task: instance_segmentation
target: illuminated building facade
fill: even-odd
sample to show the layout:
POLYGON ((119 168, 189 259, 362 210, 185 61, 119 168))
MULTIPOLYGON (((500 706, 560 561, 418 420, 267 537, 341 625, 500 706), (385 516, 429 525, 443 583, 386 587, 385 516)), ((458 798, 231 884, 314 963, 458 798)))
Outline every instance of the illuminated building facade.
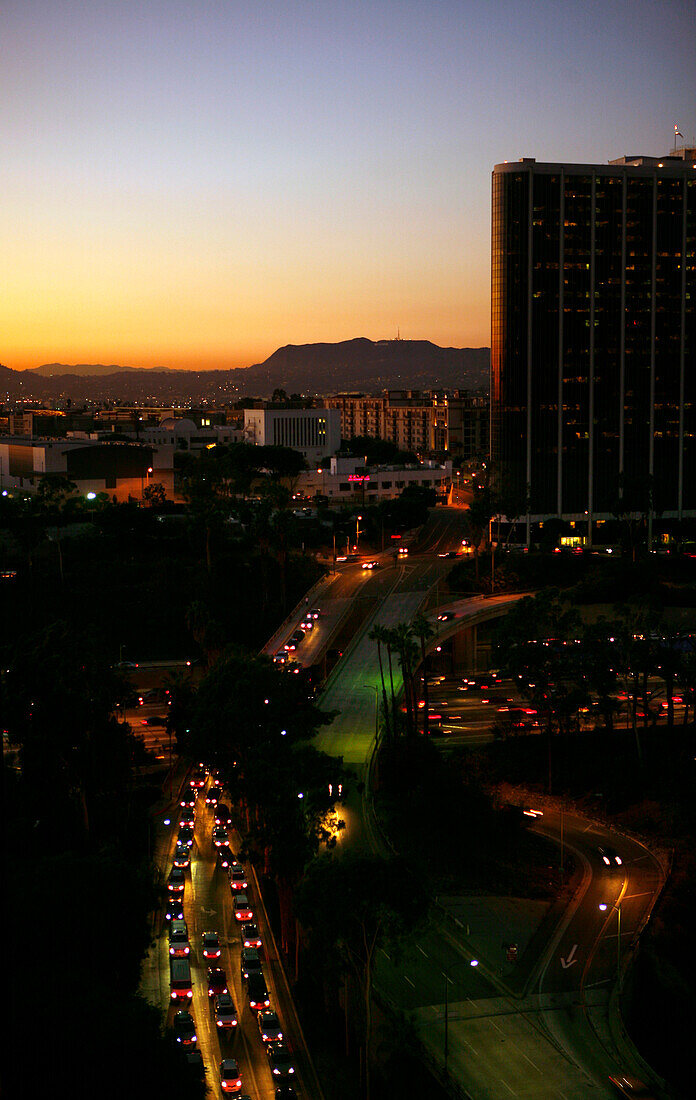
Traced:
POLYGON ((594 521, 612 518, 618 509, 642 511, 650 494, 650 509, 669 519, 696 515, 696 337, 694 311, 696 296, 696 149, 682 149, 662 158, 630 156, 602 165, 537 163, 533 158, 497 165, 493 170, 492 251, 491 453, 502 483, 530 501, 526 526, 553 517, 584 523, 590 541, 594 521))

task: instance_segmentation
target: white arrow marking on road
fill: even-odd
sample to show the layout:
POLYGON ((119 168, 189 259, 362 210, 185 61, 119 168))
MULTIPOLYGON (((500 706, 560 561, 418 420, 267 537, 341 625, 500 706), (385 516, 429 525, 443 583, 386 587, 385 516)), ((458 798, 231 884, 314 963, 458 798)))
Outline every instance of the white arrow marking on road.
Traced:
POLYGON ((206 909, 205 907, 201 906, 201 911, 206 915, 211 916, 216 914, 216 910, 212 909, 206 909))
POLYGON ((561 958, 561 963, 563 968, 565 969, 571 966, 578 961, 574 956, 578 945, 574 944, 571 950, 566 958, 561 958))

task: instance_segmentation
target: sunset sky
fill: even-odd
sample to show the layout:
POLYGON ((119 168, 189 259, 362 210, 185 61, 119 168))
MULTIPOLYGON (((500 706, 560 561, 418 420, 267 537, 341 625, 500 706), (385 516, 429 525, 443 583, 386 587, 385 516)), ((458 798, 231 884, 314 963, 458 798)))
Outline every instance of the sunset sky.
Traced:
POLYGON ((210 0, 3 0, 0 5, 1 201, 0 362, 18 370, 53 361, 208 369, 245 366, 262 360, 282 344, 400 335, 453 347, 489 344, 490 175, 493 164, 527 155, 546 160, 602 162, 625 153, 664 154, 670 147, 674 123, 690 141, 696 129, 696 4, 689 0, 210 0))

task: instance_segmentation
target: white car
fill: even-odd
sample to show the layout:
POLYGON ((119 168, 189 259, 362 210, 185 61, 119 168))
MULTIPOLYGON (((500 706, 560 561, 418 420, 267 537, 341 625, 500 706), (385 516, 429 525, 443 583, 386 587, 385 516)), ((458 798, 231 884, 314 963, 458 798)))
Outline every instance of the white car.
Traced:
POLYGON ((373 560, 373 561, 362 562, 362 570, 373 570, 378 567, 379 563, 373 560))

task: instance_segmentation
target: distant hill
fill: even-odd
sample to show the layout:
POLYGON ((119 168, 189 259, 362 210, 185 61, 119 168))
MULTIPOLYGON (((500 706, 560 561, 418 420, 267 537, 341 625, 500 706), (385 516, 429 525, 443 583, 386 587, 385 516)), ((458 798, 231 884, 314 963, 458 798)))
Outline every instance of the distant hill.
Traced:
POLYGON ((29 373, 39 374, 43 377, 50 377, 70 375, 75 376, 102 376, 125 372, 149 370, 168 371, 172 368, 159 367, 155 368, 137 368, 129 366, 94 364, 85 364, 67 365, 59 363, 52 363, 29 369, 29 373))
POLYGON ((489 348, 442 348, 428 341, 375 341, 359 338, 350 341, 284 346, 262 363, 234 370, 189 371, 81 364, 76 366, 52 364, 21 372, 0 366, 0 398, 9 402, 17 399, 91 401, 114 401, 162 404, 233 401, 240 396, 270 397, 274 389, 283 388, 287 393, 326 394, 348 390, 378 392, 384 389, 488 388, 490 355, 489 348))

